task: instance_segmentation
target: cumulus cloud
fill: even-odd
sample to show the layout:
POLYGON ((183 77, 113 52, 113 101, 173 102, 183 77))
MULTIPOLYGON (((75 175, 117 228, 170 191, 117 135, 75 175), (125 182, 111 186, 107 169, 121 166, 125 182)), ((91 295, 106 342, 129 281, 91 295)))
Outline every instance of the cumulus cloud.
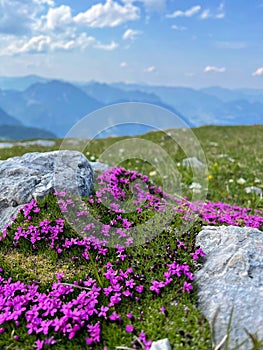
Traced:
POLYGON ((46 28, 52 30, 63 28, 68 25, 72 23, 73 19, 72 18, 71 9, 69 6, 61 5, 60 7, 54 8, 50 8, 48 11, 46 18, 46 28))
POLYGON ((120 25, 126 22, 139 19, 140 15, 140 9, 129 2, 125 3, 123 6, 118 3, 111 0, 106 0, 105 4, 100 3, 93 6, 85 12, 77 14, 74 18, 75 23, 82 25, 86 25, 90 27, 104 28, 105 27, 115 27, 120 25))
POLYGON ((208 66, 207 65, 204 69, 204 71, 205 73, 212 72, 222 73, 226 71, 226 68, 224 67, 208 66))
POLYGON ((118 46, 118 44, 114 41, 113 41, 109 44, 102 44, 101 42, 97 42, 94 46, 95 48, 100 49, 107 51, 111 51, 116 49, 118 46))
POLYGON ((253 71, 252 76, 259 76, 263 75, 263 67, 258 68, 254 73, 253 71))
POLYGON ((201 13, 200 18, 202 19, 206 19, 211 17, 211 11, 208 9, 206 9, 201 13))
POLYGON ((39 21, 39 15, 45 10, 47 6, 52 6, 54 5, 53 1, 47 0, 22 0, 24 1, 16 0, 0 0, 0 33, 1 33, 19 36, 25 35, 31 32, 37 25, 39 21))
POLYGON ((221 3, 218 8, 217 8, 215 13, 214 13, 209 9, 204 9, 200 15, 200 19, 204 20, 210 18, 219 19, 223 19, 225 16, 224 7, 224 3, 221 3))
POLYGON ((124 33, 122 37, 125 40, 135 40, 141 33, 142 35, 142 32, 137 30, 129 29, 127 29, 124 33))
POLYGON ((151 73, 156 71, 156 67, 154 66, 150 66, 146 68, 145 69, 144 71, 148 73, 151 73))
MULTIPOLYGON (((73 16, 71 7, 66 5, 56 6, 53 0, 21 0, 0 0, 0 13, 3 12, 4 16, 0 16, 0 55, 16 55, 30 53, 42 53, 58 51, 68 51, 76 49, 83 50, 89 47, 93 47, 102 50, 111 51, 117 48, 118 44, 113 40, 109 43, 104 44, 97 40, 92 36, 88 35, 86 27, 95 27, 116 26, 130 20, 139 18, 139 9, 131 4, 127 3, 122 5, 112 0, 106 0, 105 5, 99 4, 90 7, 86 12, 79 13, 73 16)), ((131 30, 126 32, 125 38, 130 39, 134 39, 140 32, 131 30)))
POLYGON ((195 15, 201 10, 201 6, 197 5, 195 6, 194 6, 185 11, 178 10, 174 12, 171 14, 166 15, 167 18, 187 17, 191 17, 195 15))
POLYGON ((96 40, 93 36, 89 36, 85 33, 81 33, 81 34, 73 38, 67 38, 63 39, 53 38, 47 35, 43 35, 35 36, 29 39, 19 39, 14 41, 2 50, 0 50, 0 54, 10 55, 14 55, 28 53, 40 53, 58 51, 67 51, 71 50, 75 48, 84 49, 92 45, 96 45, 96 40))

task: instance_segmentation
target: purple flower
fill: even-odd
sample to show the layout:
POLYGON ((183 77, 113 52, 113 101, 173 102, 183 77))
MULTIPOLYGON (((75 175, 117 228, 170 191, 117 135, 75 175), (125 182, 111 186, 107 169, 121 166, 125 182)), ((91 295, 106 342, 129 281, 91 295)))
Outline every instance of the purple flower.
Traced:
POLYGON ((191 293, 189 292, 193 289, 193 285, 192 287, 191 283, 184 282, 183 287, 183 291, 189 293, 191 293))
POLYGON ((126 329, 125 327, 126 331, 126 332, 131 333, 134 331, 134 327, 131 325, 126 325, 126 329))
POLYGON ((121 320, 121 316, 120 315, 115 312, 117 311, 115 311, 112 313, 113 314, 109 316, 109 319, 112 321, 116 321, 121 320))

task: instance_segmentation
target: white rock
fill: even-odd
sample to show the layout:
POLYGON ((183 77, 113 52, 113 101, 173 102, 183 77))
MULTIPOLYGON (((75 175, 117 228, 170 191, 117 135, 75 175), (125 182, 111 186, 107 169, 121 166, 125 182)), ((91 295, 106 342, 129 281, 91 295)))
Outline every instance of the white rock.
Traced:
POLYGON ((0 163, 0 231, 9 222, 11 217, 15 215, 22 206, 27 203, 33 198, 35 199, 42 198, 54 190, 63 191, 65 188, 69 194, 77 194, 81 196, 87 196, 91 193, 93 186, 93 170, 87 158, 81 152, 64 150, 58 151, 42 153, 28 153, 20 157, 10 158, 0 163))
POLYGON ((254 186, 249 186, 251 187, 246 187, 245 190, 246 193, 248 194, 253 192, 258 195, 262 198, 262 189, 258 187, 254 186))
POLYGON ((171 347, 168 339, 167 338, 157 341, 153 342, 151 346, 150 350, 171 350, 171 347))
POLYGON ((196 272, 196 281, 198 289, 198 305, 201 311, 212 326, 214 319, 215 321, 213 328, 214 334, 214 344, 218 345, 226 335, 231 309, 234 308, 229 340, 229 349, 233 349, 244 341, 246 342, 238 349, 243 350, 247 350, 252 348, 252 343, 245 330, 245 329, 252 334, 257 334, 259 339, 263 339, 263 253, 263 233, 257 229, 246 227, 243 228, 234 226, 206 226, 197 236, 196 245, 201 247, 206 255, 204 259, 204 263, 201 269, 196 272))

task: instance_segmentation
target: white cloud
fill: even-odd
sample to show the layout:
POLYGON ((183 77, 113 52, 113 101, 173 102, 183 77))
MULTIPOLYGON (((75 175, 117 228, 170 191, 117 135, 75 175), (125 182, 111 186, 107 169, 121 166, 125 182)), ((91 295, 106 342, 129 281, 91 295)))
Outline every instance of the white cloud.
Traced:
POLYGON ((102 44, 101 42, 97 42, 94 46, 95 48, 100 49, 107 51, 111 51, 116 49, 118 46, 118 44, 114 41, 113 41, 109 44, 102 44))
POLYGON ((14 54, 24 53, 31 52, 42 52, 47 51, 51 43, 51 37, 43 35, 39 35, 39 36, 32 37, 31 39, 27 41, 23 40, 20 40, 9 45, 6 49, 7 53, 14 54))
MULTIPOLYGON (((42 53, 58 51, 68 51, 76 49, 80 50, 84 50, 89 47, 93 47, 97 49, 111 51, 117 48, 118 45, 114 40, 107 44, 102 43, 86 33, 83 29, 83 24, 89 25, 89 15, 94 15, 94 6, 84 13, 80 13, 73 17, 71 7, 64 5, 56 7, 53 0, 23 0, 22 4, 17 0, 8 1, 6 0, 0 0, 0 13, 3 9, 4 19, 0 15, 0 56, 12 55, 19 55, 31 53, 42 53), (83 15, 87 15, 85 23, 82 23, 81 19, 83 15), (18 22, 17 27, 14 22, 18 22)), ((105 5, 98 4, 97 22, 95 23, 95 17, 89 26, 96 26, 96 24, 113 26, 132 18, 132 14, 138 15, 138 9, 132 5, 127 4, 122 6, 112 0, 106 0, 105 5), (106 11, 111 9, 111 13, 106 11)), ((135 37, 139 32, 135 31, 126 33, 127 38, 135 37)))
POLYGON ((212 15, 211 16, 211 11, 208 9, 207 9, 203 11, 200 16, 201 19, 206 19, 211 17, 212 15))
POLYGON ((37 0, 34 2, 39 2, 41 4, 45 4, 51 7, 55 5, 55 2, 52 0, 37 0))
POLYGON ((210 18, 219 19, 223 19, 225 16, 224 8, 224 4, 222 3, 220 3, 220 4, 216 10, 216 12, 214 13, 209 9, 207 9, 203 10, 200 16, 200 19, 204 20, 210 18))
POLYGON ((48 0, 22 0, 24 1, 16 0, 0 0, 0 33, 10 34, 18 36, 26 35, 32 31, 39 21, 39 17, 48 6, 53 6, 55 2, 48 0))
POLYGON ((201 10, 201 6, 197 5, 196 5, 185 11, 178 10, 174 12, 171 14, 166 15, 167 18, 187 17, 191 17, 195 15, 201 10))
POLYGON ((73 19, 72 18, 71 9, 69 6, 61 5, 60 7, 54 8, 50 8, 48 11, 46 18, 46 28, 48 29, 55 30, 60 28, 64 28, 68 25, 72 23, 73 19))
POLYGON ((152 72, 156 71, 156 67, 154 66, 150 66, 148 67, 144 70, 144 71, 148 73, 152 73, 152 72))
POLYGON ((263 75, 263 67, 258 68, 254 73, 253 71, 252 76, 259 76, 263 75))
POLYGON ((123 3, 128 4, 126 3, 132 4, 137 2, 141 2, 144 6, 147 12, 159 12, 164 10, 166 6, 166 0, 121 0, 123 3))
POLYGON ((89 37, 86 33, 82 33, 74 38, 67 38, 63 39, 53 38, 47 35, 43 35, 35 36, 29 39, 19 39, 14 41, 2 50, 0 50, 0 55, 14 55, 28 53, 39 53, 57 51, 68 51, 73 49, 78 48, 82 50, 92 45, 96 45, 96 41, 94 37, 90 36, 89 37))
POLYGON ((125 68, 129 66, 128 65, 127 62, 121 62, 120 65, 121 68, 125 68))
POLYGON ((206 73, 211 72, 215 72, 222 73, 226 71, 226 68, 224 67, 208 66, 207 65, 204 69, 205 74, 206 73))
POLYGON ((137 30, 129 29, 127 29, 124 33, 122 37, 125 40, 135 40, 141 33, 142 35, 142 32, 137 30))
POLYGON ((172 25, 171 27, 173 30, 182 31, 186 30, 188 28, 183 26, 172 25))
POLYGON ((140 15, 140 9, 129 2, 124 4, 123 6, 118 3, 111 0, 106 0, 105 4, 100 3, 93 6, 85 12, 77 14, 74 18, 75 23, 81 25, 86 25, 90 27, 96 27, 100 28, 109 27, 115 27, 120 25, 126 22, 139 19, 140 15))

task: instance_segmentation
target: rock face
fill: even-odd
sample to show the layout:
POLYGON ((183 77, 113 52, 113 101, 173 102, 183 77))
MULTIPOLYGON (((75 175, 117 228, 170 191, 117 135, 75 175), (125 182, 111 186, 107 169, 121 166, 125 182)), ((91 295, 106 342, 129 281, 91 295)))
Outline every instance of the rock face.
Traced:
POLYGON ((90 162, 90 164, 94 172, 94 175, 98 175, 107 170, 110 167, 107 164, 99 162, 90 162))
POLYGON ((239 349, 244 350, 252 349, 252 343, 245 330, 253 334, 257 333, 259 340, 263 339, 263 232, 252 228, 243 228, 232 226, 223 226, 219 227, 211 226, 207 226, 198 234, 196 244, 201 246, 206 254, 205 261, 202 267, 196 274, 196 281, 198 288, 198 298, 199 306, 202 312, 211 324, 218 308, 219 312, 215 320, 214 331, 214 342, 216 346, 220 343, 227 333, 227 328, 232 307, 234 307, 232 321, 229 344, 229 350, 233 349, 245 340, 249 338, 239 349))
POLYGON ((3 228, 24 204, 28 203, 32 198, 37 199, 42 198, 55 190, 61 191, 66 189, 67 193, 78 194, 81 196, 88 196, 91 192, 93 185, 93 178, 94 176, 92 167, 84 155, 80 152, 63 150, 64 151, 58 151, 42 153, 28 153, 21 157, 16 157, 0 162, 0 233, 3 228))

